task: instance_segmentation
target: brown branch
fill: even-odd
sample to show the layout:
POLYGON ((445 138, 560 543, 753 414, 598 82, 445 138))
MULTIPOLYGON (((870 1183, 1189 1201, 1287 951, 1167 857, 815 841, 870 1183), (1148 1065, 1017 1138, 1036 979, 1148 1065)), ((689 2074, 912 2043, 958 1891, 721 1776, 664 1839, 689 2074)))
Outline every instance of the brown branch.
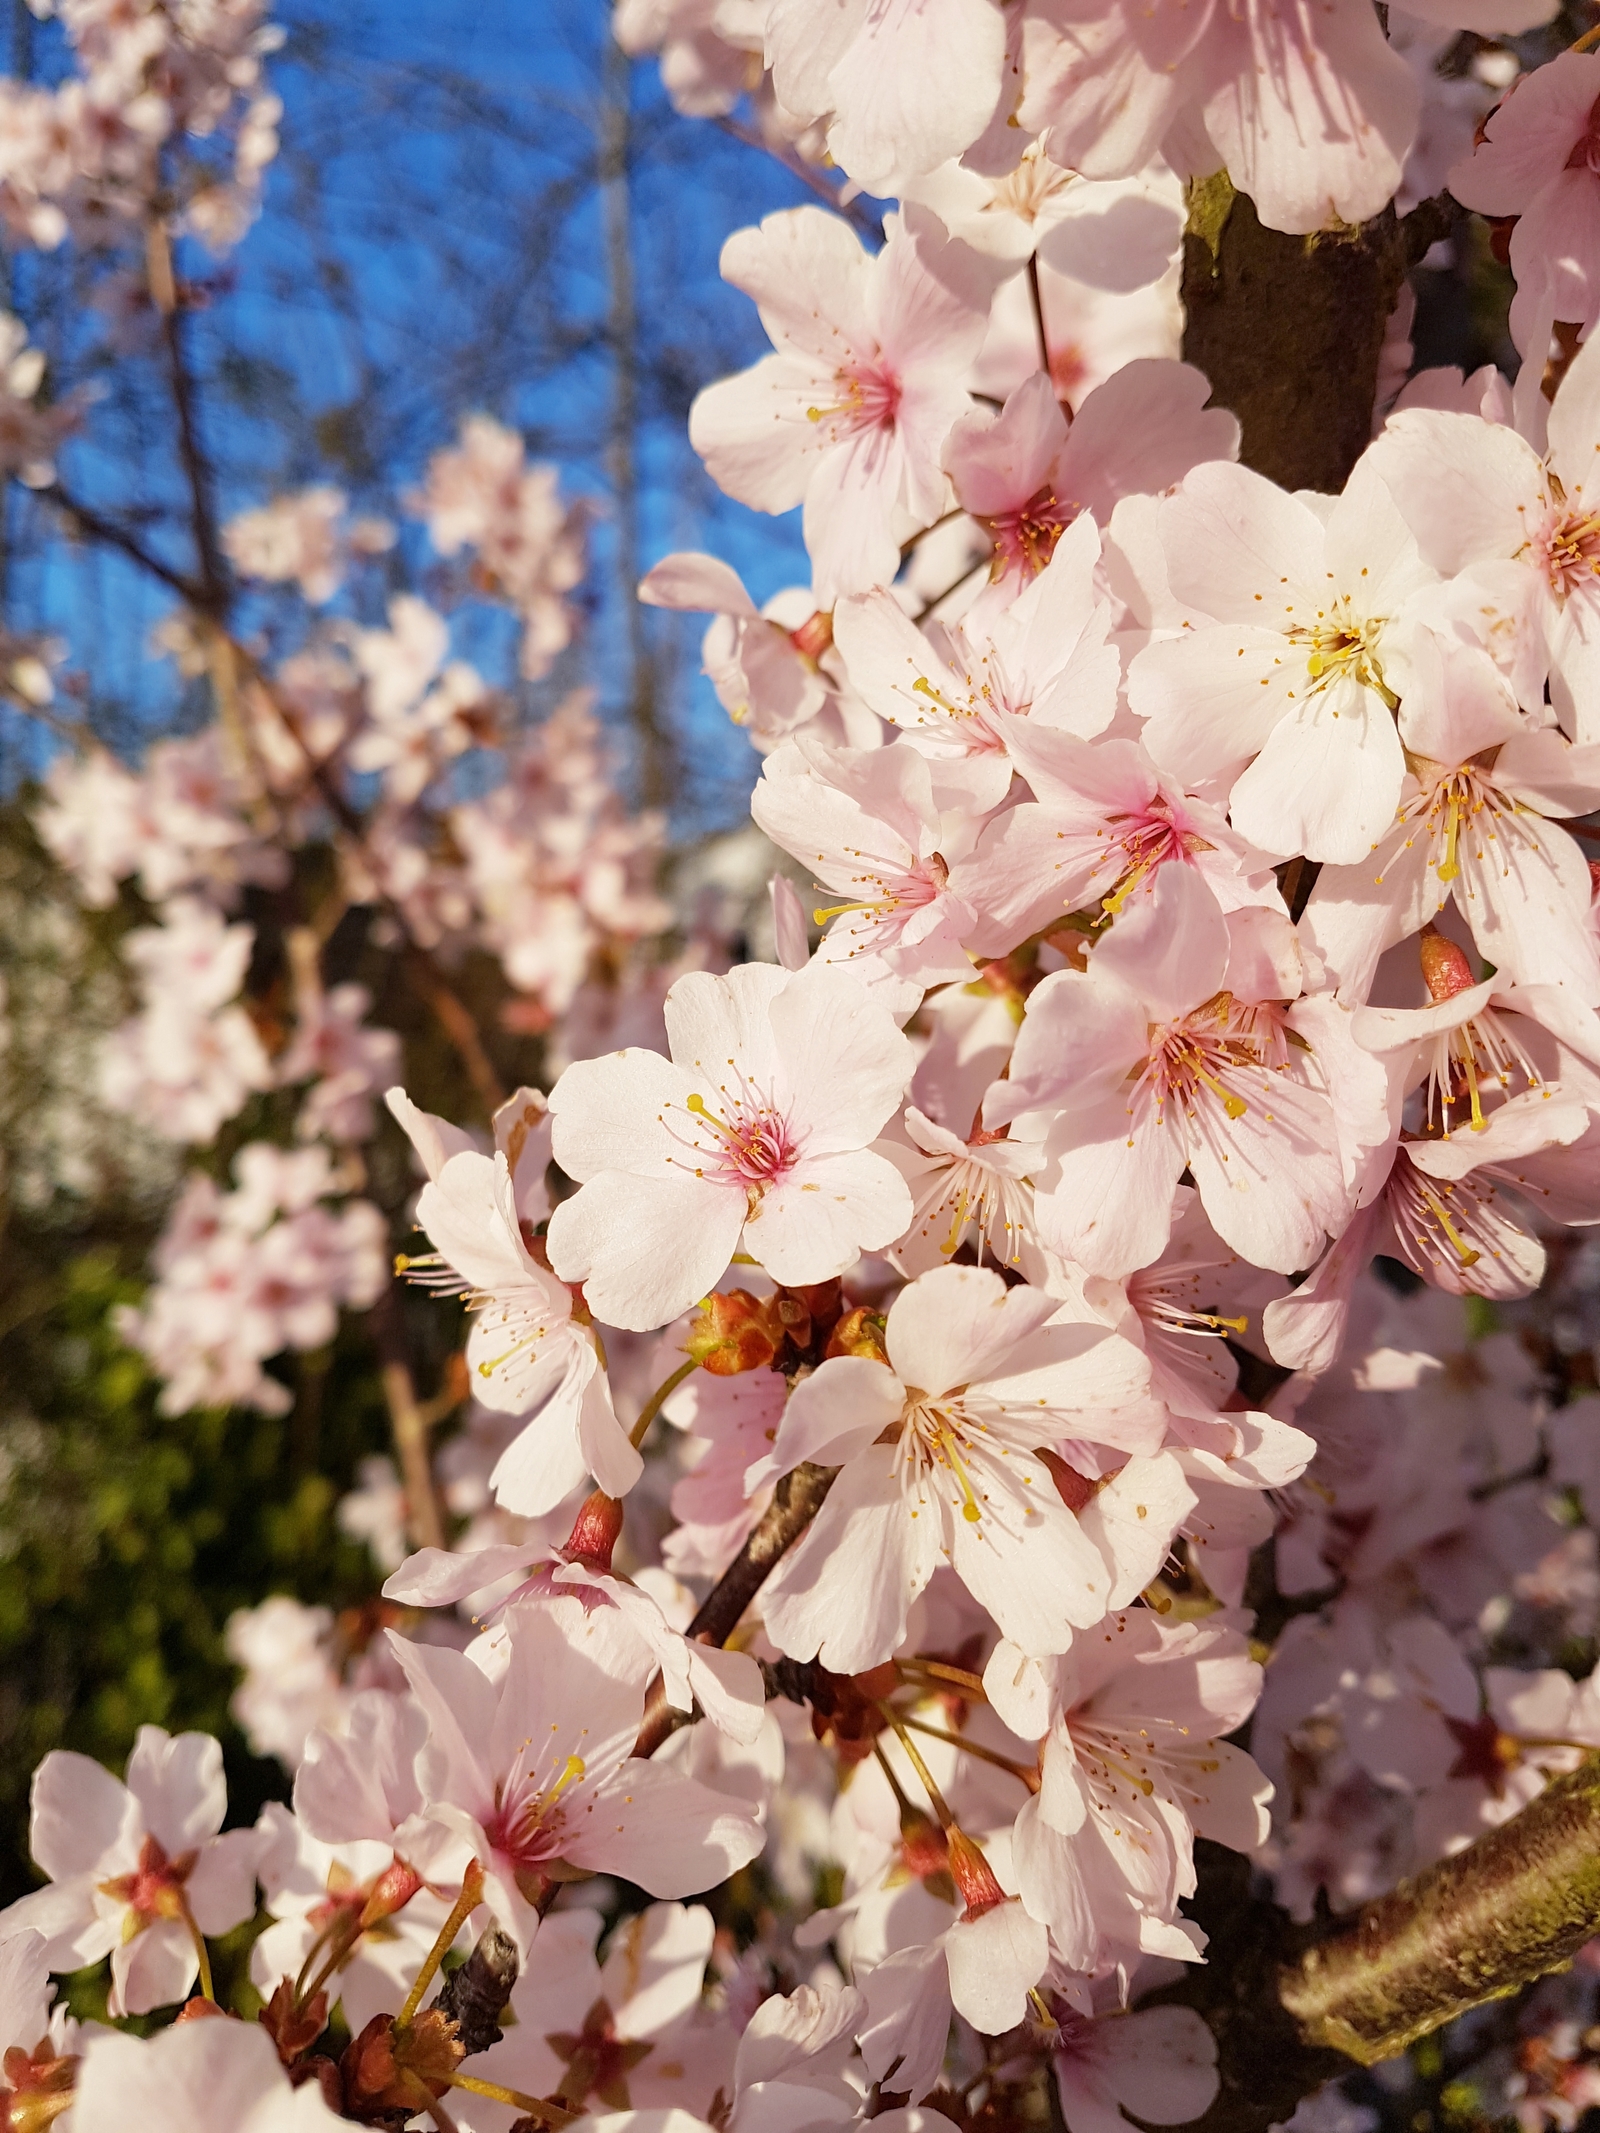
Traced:
POLYGON ((1248 195, 1235 191, 1225 172, 1190 185, 1182 289, 1186 317, 1182 354, 1210 380, 1213 403, 1232 410, 1241 421, 1241 462, 1286 488, 1337 493, 1369 441, 1384 333, 1418 243, 1432 242, 1433 219, 1427 216, 1408 232, 1389 207, 1366 223, 1299 237, 1263 226, 1248 195))
POLYGON ((34 494, 44 501, 54 503, 80 532, 121 552, 186 602, 197 607, 203 604, 203 592, 195 582, 151 552, 131 530, 75 497, 58 478, 34 494))
POLYGON ((404 1485, 412 1539, 418 1547, 442 1548, 447 1544, 443 1520, 432 1481, 427 1422, 417 1402, 398 1299, 392 1284, 368 1314, 369 1326, 379 1356, 381 1380, 390 1415, 392 1433, 404 1485))
MULTIPOLYGON (((705 1644, 723 1646, 735 1631, 751 1601, 786 1552, 817 1515, 838 1470, 804 1462, 778 1483, 772 1502, 696 1614, 686 1634, 705 1644)), ((633 1753, 649 1757, 689 1716, 671 1709, 658 1681, 650 1696, 633 1753)))
POLYGON ((1600 1756, 1590 1756, 1577 1770, 1557 1778, 1515 1817, 1363 1909, 1352 1928, 1311 1948, 1281 1975, 1280 1996, 1308 2043, 1335 2048, 1367 2066, 1397 2055, 1413 2042, 1470 2009, 1513 1992, 1567 1963, 1600 1929, 1600 1756))
POLYGON ((228 605, 228 577, 218 535, 212 491, 212 475, 200 436, 194 385, 187 359, 169 235, 164 222, 155 216, 146 229, 146 246, 149 287, 161 321, 177 425, 179 455, 190 495, 194 543, 199 564, 199 606, 214 617, 224 613, 228 605))
POLYGON ((629 714, 634 736, 639 797, 646 807, 660 807, 668 797, 667 749, 658 714, 657 692, 637 589, 639 578, 639 510, 635 434, 638 417, 637 319, 629 181, 630 161, 632 63, 615 38, 607 35, 603 64, 604 95, 600 119, 599 175, 609 289, 607 332, 611 355, 612 391, 607 458, 615 515, 615 587, 624 614, 629 663, 629 714))
POLYGON ((769 156, 803 183, 828 207, 847 221, 875 249, 881 249, 884 240, 881 225, 855 200, 842 198, 840 192, 796 153, 782 151, 762 137, 758 131, 728 116, 718 116, 714 122, 723 131, 743 144, 769 156))

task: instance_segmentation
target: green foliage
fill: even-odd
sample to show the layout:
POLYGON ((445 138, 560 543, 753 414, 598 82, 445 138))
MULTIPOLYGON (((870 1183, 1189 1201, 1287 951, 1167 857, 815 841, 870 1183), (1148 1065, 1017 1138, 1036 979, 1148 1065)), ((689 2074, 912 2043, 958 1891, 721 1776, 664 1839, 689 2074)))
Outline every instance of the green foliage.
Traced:
MULTIPOLYGON (((215 1731, 225 1744, 232 1822, 250 1821, 264 1799, 286 1793, 281 1768, 251 1756, 227 1712, 236 1677, 223 1636, 229 1614, 278 1590, 340 1609, 369 1597, 373 1576, 366 1552, 338 1534, 333 1509, 363 1454, 386 1446, 388 1421, 366 1343, 352 1327, 327 1356, 302 1359, 294 1411, 278 1419, 237 1410, 164 1416, 144 1362, 117 1341, 111 1312, 140 1293, 105 1248, 68 1256, 52 1279, 50 1301, 9 1332, 0 1436, 0 1903, 34 1885, 26 1854, 29 1773, 50 1748, 75 1748, 119 1769, 141 1723, 215 1731)), ((14 1225, 11 1284, 18 1281, 14 1225)))

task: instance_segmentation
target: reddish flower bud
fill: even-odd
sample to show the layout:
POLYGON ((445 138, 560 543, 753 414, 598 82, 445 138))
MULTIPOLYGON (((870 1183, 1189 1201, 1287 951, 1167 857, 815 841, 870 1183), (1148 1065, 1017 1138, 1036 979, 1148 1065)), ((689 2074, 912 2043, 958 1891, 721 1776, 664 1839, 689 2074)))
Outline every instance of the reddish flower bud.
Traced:
POLYGON ((1083 1475, 1059 1455, 1045 1447, 1036 1447, 1035 1454, 1050 1474, 1062 1502, 1067 1509, 1075 1513, 1085 1507, 1097 1492, 1098 1484, 1083 1475))
POLYGON ((887 1363, 884 1333, 886 1322, 884 1314, 864 1305, 850 1311, 841 1318, 830 1336, 825 1353, 827 1359, 844 1356, 857 1357, 887 1363))
POLYGON ((1004 1892, 982 1851, 958 1826, 952 1825, 945 1833, 950 1873, 964 1905, 964 1914, 968 1917, 978 1916, 1007 1900, 1004 1892))
POLYGON ((0 2128, 6 2133, 43 2133, 71 2107, 77 2064, 76 2056, 56 2057, 47 2037, 30 2051, 15 2046, 5 2051, 3 2061, 4 2086, 0 2088, 0 2128))
POLYGON ((610 1572, 614 1547, 623 1529, 624 1508, 621 1502, 596 1488, 580 1507, 562 1553, 567 1561, 581 1561, 591 1569, 610 1572))
POLYGON ((347 2114, 367 2123, 385 2123, 392 2112, 417 2113, 445 2092, 463 2055, 455 2036, 455 2023, 434 2009, 425 2010, 403 2029, 397 2029, 393 2014, 377 2014, 347 2048, 339 2064, 347 2114))
POLYGON ((326 1990, 320 1990, 303 2004, 297 2004, 292 1981, 286 1977, 279 1982, 266 2006, 261 2009, 257 2019, 274 2041, 281 2063, 287 2068, 293 2066, 315 2042, 327 2026, 328 2000, 326 1990))
POLYGON ((915 1808, 907 1808, 901 1812, 901 1861, 907 1872, 923 1882, 942 1880, 952 1902, 955 1892, 950 1873, 948 1849, 943 1831, 932 1817, 915 1808))
POLYGON ((184 2003, 174 2020, 174 2024, 210 2018, 235 2019, 213 2000, 197 1993, 184 2003))
POLYGON ((1464 951, 1430 924, 1424 927, 1419 938, 1419 953, 1423 976, 1432 1002, 1444 1002, 1472 988, 1479 982, 1464 951))
POLYGON ((422 1877, 404 1860, 396 1855, 389 1867, 383 1870, 374 1881, 360 1914, 360 1930, 364 1931, 401 1910, 424 1885, 422 1877))
POLYGON ((814 666, 834 643, 832 610, 824 610, 813 614, 808 621, 789 633, 791 642, 798 653, 814 666))
POLYGON ((770 1323, 767 1302, 738 1289, 716 1293, 707 1298, 693 1321, 685 1347, 687 1354, 711 1375, 736 1375, 771 1365, 783 1334, 770 1323))

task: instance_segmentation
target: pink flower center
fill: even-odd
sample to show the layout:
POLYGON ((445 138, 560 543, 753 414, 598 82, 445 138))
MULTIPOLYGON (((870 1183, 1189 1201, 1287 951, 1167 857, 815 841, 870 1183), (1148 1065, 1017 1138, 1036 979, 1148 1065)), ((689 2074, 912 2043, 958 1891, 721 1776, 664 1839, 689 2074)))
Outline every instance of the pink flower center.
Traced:
POLYGON ((703 1178, 745 1190, 753 1211, 766 1189, 788 1174, 799 1160, 803 1144, 781 1109, 741 1075, 736 1084, 724 1084, 711 1102, 697 1092, 684 1099, 684 1107, 692 1116, 687 1132, 674 1134, 686 1153, 674 1161, 703 1178))
POLYGON ((529 1775, 497 1785, 495 1810, 483 1827, 491 1847, 511 1861, 517 1877, 537 1871, 541 1864, 558 1858, 563 1847, 566 1818, 566 1794, 587 1775, 582 1757, 569 1756, 550 1784, 540 1789, 529 1775))
POLYGON ((825 427, 829 443, 863 432, 890 431, 895 427, 901 398, 901 380, 882 358, 848 363, 835 372, 834 383, 838 397, 833 404, 807 408, 807 418, 813 423, 825 427))
POLYGON ((1600 514, 1578 515, 1567 513, 1554 516, 1535 545, 1536 560, 1543 566, 1554 594, 1562 600, 1600 574, 1600 514))
POLYGON ((1162 866, 1176 861, 1187 863, 1198 852, 1214 849, 1205 839, 1186 829, 1174 818, 1169 802, 1159 793, 1141 809, 1110 817, 1114 837, 1126 855, 1128 868, 1103 906, 1108 915, 1115 916, 1138 886, 1153 887, 1153 878, 1162 866))
POLYGON ((1231 997, 1225 993, 1179 1021, 1153 1029, 1151 1047, 1140 1079, 1153 1091, 1160 1114, 1170 1103, 1190 1119, 1213 1114, 1219 1105, 1230 1121, 1244 1117, 1249 1105, 1239 1086, 1240 1069, 1259 1067, 1253 1047, 1241 1042, 1230 1026, 1231 997))
POLYGON ((1593 174, 1600 175, 1600 99, 1590 109, 1584 130, 1569 153, 1566 167, 1570 169, 1587 169, 1593 174))
POLYGON ((1081 506, 1058 499, 1052 486, 1045 484, 1018 509, 980 520, 995 542, 996 553, 993 571, 997 579, 1015 570, 1031 576, 1043 570, 1050 561, 1061 535, 1079 514, 1081 506))

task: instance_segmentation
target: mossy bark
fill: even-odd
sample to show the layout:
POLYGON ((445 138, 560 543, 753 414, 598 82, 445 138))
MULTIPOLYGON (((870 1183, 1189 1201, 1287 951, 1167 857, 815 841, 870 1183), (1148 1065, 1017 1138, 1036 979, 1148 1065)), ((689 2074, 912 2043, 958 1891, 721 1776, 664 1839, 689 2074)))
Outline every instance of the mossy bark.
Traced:
POLYGON ((1366 223, 1298 237, 1263 227, 1248 196, 1236 192, 1224 172, 1191 185, 1183 267, 1184 356, 1210 379, 1214 403, 1232 410, 1242 422, 1242 462, 1286 488, 1338 492, 1370 437, 1383 339, 1407 270, 1449 225, 1450 209, 1431 201, 1401 222, 1390 208, 1366 223))
POLYGON ((1600 1757, 1590 1757, 1579 1769, 1554 1781, 1512 1820, 1363 1909, 1352 1928, 1310 1948, 1280 1974, 1279 1997, 1309 2044, 1333 2048, 1368 2066, 1393 2056, 1454 2017, 1492 1999, 1504 1997, 1565 1964, 1600 1930, 1600 1757))

